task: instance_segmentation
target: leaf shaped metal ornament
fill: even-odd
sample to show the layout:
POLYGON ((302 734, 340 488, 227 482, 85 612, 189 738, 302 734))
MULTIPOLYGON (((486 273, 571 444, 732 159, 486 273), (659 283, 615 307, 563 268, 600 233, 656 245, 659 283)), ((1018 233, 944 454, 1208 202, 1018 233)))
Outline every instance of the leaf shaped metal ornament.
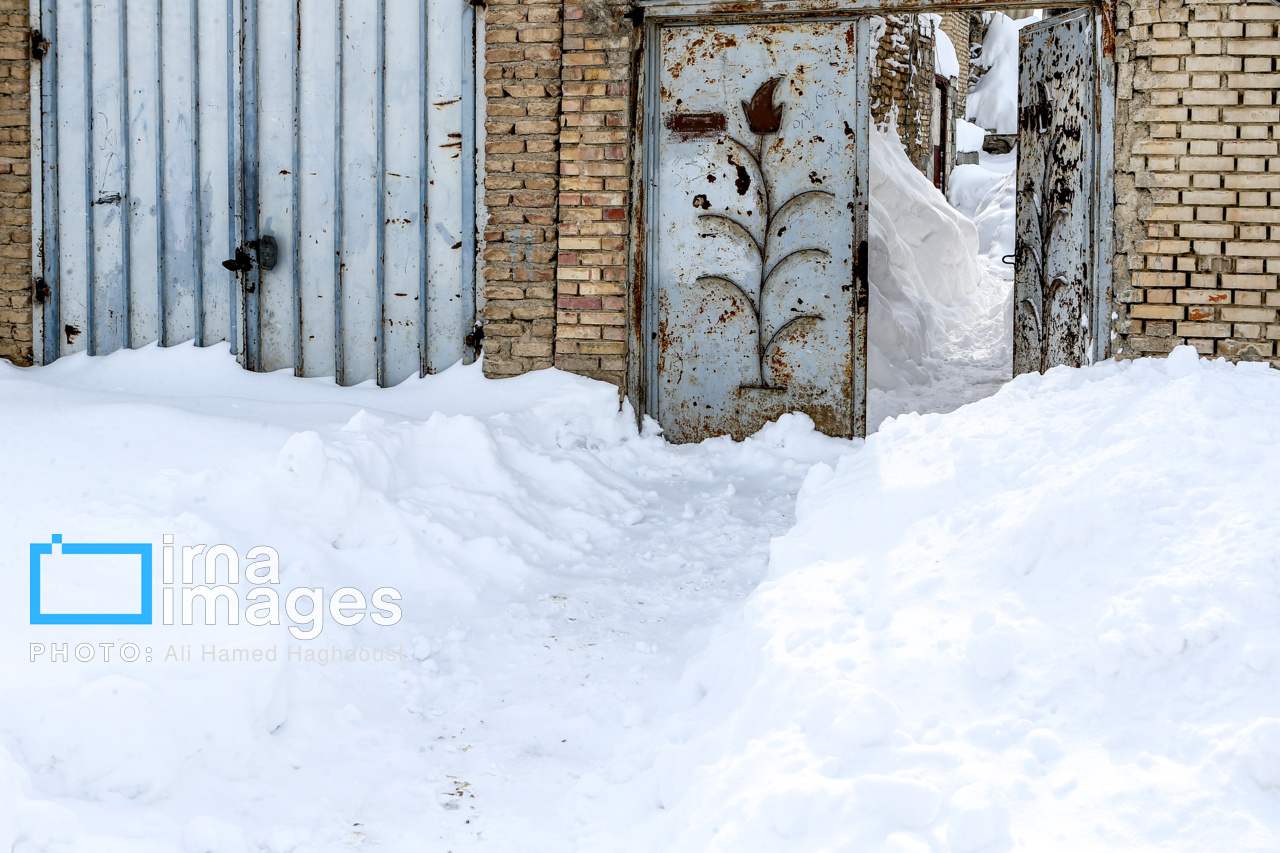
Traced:
POLYGON ((742 105, 747 123, 752 132, 757 135, 776 133, 781 125, 784 104, 775 105, 773 99, 775 90, 783 77, 774 77, 762 84, 753 95, 750 101, 743 101, 742 105))

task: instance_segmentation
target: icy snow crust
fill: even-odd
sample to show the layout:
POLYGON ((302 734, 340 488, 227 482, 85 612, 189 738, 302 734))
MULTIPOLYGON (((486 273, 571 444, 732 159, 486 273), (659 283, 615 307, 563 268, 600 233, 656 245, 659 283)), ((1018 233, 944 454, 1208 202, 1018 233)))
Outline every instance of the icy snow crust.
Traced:
POLYGON ((6 504, 0 700, 0 849, 220 853, 342 850, 843 851, 1274 850, 1280 842, 1280 645, 1278 568, 1280 376, 1264 367, 1200 361, 1193 354, 1019 377, 994 396, 947 414, 892 418, 865 443, 829 440, 792 415, 745 441, 673 447, 619 406, 612 387, 553 371, 490 383, 472 366, 385 390, 242 372, 223 349, 180 347, 65 359, 46 369, 0 368, 0 423, 7 473, 22 495, 6 504), (26 625, 26 545, 55 531, 73 541, 122 540, 272 544, 282 552, 282 586, 399 586, 406 617, 395 627, 328 625, 311 647, 404 647, 404 660, 372 665, 200 663, 200 646, 298 646, 280 627, 35 628, 26 625), (28 663, 28 641, 145 643, 154 663, 28 663), (168 644, 192 645, 196 661, 164 663, 168 644))

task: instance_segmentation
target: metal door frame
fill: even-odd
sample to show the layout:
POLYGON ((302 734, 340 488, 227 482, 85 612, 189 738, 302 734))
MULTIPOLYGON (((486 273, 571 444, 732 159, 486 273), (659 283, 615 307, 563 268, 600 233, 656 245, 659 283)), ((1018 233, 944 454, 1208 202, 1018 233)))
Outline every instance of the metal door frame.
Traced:
MULTIPOLYGON (((657 269, 658 198, 657 185, 659 115, 658 90, 661 68, 659 30, 673 26, 821 21, 834 19, 869 21, 870 15, 1044 8, 1044 3, 1031 0, 944 3, 916 0, 841 0, 817 10, 811 0, 755 0, 747 10, 731 0, 641 0, 640 10, 644 15, 637 70, 632 182, 634 197, 631 237, 627 395, 638 417, 657 417, 657 357, 652 343, 657 333, 657 283, 650 271, 657 269)), ((1115 60, 1115 5, 1107 0, 1066 0, 1060 8, 1094 8, 1098 74, 1093 88, 1098 106, 1095 130, 1095 189, 1091 202, 1094 221, 1094 285, 1095 361, 1111 357, 1114 329, 1111 322, 1114 256, 1116 64, 1115 60)), ((866 273, 868 258, 865 250, 859 260, 859 276, 863 282, 855 309, 855 363, 864 366, 854 377, 854 436, 866 435, 866 346, 869 288, 866 273)), ((867 188, 855 213, 855 234, 865 244, 868 235, 869 179, 867 152, 870 131, 869 110, 860 108, 855 132, 860 143, 857 183, 867 188)), ((858 49, 864 53, 857 100, 869 106, 870 47, 866 22, 860 28, 858 49)))

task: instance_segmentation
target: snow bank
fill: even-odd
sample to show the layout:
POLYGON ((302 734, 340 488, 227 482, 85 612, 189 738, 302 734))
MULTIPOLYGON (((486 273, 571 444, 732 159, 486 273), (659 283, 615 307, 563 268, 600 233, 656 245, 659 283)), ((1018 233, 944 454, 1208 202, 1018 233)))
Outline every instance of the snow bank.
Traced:
POLYGON ((984 17, 988 25, 981 52, 974 64, 986 70, 976 84, 970 88, 966 103, 966 117, 982 127, 1000 134, 1012 134, 1017 132, 1017 98, 1019 74, 1018 59, 1018 30, 1041 19, 1038 14, 1015 21, 1000 12, 985 12, 984 17))
POLYGON ((1010 172, 991 185, 977 203, 973 220, 978 233, 979 253, 993 257, 1011 255, 1015 250, 1016 226, 1016 173, 1010 172))
POLYGON ((811 471, 800 495, 796 528, 773 544, 769 578, 685 675, 693 707, 670 725, 655 782, 660 805, 638 849, 681 851, 1133 851, 1274 850, 1280 847, 1280 558, 1280 502, 1273 484, 1280 478, 1280 375, 1265 366, 1202 361, 1184 346, 1168 357, 1019 377, 992 397, 947 415, 905 416, 884 425, 857 453, 811 471))
POLYGON ((930 361, 941 354, 938 347, 946 340, 954 312, 977 287, 980 275, 977 265, 976 234, 972 224, 950 206, 940 192, 909 162, 892 126, 887 130, 872 129, 871 142, 870 257, 869 277, 871 282, 868 352, 869 385, 882 391, 928 382, 930 361))
POLYGON ((685 658, 705 644, 706 626, 753 588, 765 569, 768 536, 786 529, 799 479, 816 459, 833 460, 851 444, 816 434, 804 416, 787 416, 744 443, 721 439, 679 448, 663 442, 651 421, 642 432, 612 386, 550 369, 499 382, 484 379, 477 364, 384 389, 242 371, 223 345, 204 349, 186 345, 65 358, 45 368, 19 369, 0 361, 0 438, 7 481, 21 491, 0 520, 0 799, 0 849, 125 853, 320 853, 366 845, 385 850, 572 850, 565 802, 587 768, 606 767, 621 736, 664 718, 685 658), (344 625, 322 604, 317 636, 302 641, 283 625, 184 625, 29 626, 27 545, 60 533, 70 542, 152 542, 159 574, 162 533, 183 545, 228 543, 241 555, 264 543, 280 553, 280 599, 292 588, 397 588, 403 615, 397 623, 344 625), (27 658, 31 642, 91 644, 92 662, 27 658), (216 656, 236 650, 275 650, 272 659, 229 661, 216 656), (146 650, 146 660, 123 662, 118 651, 128 641, 146 650), (108 662, 97 643, 117 649, 108 662))
POLYGON ((925 13, 922 17, 933 24, 934 44, 934 62, 936 74, 953 79, 959 77, 960 67, 955 47, 949 36, 941 27, 942 20, 941 16, 933 13, 925 13))

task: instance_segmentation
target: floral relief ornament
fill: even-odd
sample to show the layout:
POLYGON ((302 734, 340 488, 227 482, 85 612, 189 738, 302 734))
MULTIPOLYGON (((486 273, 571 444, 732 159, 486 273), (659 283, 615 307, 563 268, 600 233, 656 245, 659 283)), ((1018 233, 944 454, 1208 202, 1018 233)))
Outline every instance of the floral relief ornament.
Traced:
MULTIPOLYGON (((789 252, 776 260, 772 238, 787 230, 774 227, 807 200, 822 196, 834 198, 834 194, 825 190, 809 189, 796 194, 775 207, 772 198, 771 177, 766 169, 765 140, 780 131, 785 104, 774 102, 775 91, 784 78, 777 76, 766 81, 757 88, 750 100, 741 102, 747 126, 755 138, 752 146, 730 135, 726 139, 744 153, 760 182, 763 198, 764 230, 763 239, 759 239, 748 225, 726 214, 702 213, 697 219, 721 222, 734 235, 745 239, 758 260, 755 286, 749 289, 726 275, 701 275, 695 281, 727 285, 741 294, 751 307, 755 322, 757 381, 753 384, 742 384, 742 388, 779 391, 786 390, 786 386, 776 384, 766 367, 770 353, 786 331, 799 324, 823 322, 824 316, 816 313, 800 313, 793 307, 790 312, 780 311, 772 302, 769 286, 780 268, 789 262, 831 256, 827 250, 815 246, 789 252)), ((730 153, 729 163, 741 167, 734 154, 730 153)))

